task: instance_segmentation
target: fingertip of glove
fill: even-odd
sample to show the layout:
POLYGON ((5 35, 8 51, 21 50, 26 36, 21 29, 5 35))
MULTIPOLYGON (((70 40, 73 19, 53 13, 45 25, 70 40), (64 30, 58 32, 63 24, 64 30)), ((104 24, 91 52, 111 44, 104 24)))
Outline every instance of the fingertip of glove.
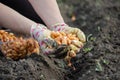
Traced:
POLYGON ((84 33, 82 32, 77 34, 79 35, 78 36, 81 42, 84 42, 82 43, 86 42, 86 37, 84 33))

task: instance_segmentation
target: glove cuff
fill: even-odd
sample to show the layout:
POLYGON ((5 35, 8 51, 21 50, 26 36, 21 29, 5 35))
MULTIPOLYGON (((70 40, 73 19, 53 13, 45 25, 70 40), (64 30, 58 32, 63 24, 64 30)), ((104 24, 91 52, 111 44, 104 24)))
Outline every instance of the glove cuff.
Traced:
POLYGON ((65 23, 57 23, 51 26, 51 30, 57 31, 61 31, 65 29, 65 27, 69 26, 65 23))
POLYGON ((40 35, 41 33, 42 35, 43 31, 45 31, 47 29, 44 25, 40 24, 36 24, 32 25, 30 32, 31 36, 35 39, 37 40, 40 35))

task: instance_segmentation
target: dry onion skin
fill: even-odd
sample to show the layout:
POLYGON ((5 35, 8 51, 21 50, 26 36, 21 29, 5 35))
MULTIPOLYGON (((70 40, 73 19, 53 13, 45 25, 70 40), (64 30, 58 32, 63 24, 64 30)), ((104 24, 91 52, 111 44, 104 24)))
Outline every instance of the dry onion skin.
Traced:
POLYGON ((39 45, 37 41, 31 38, 25 39, 24 39, 21 37, 16 37, 13 33, 9 33, 3 30, 0 30, 0 40, 2 43, 0 48, 2 52, 5 56, 5 57, 10 58, 14 60, 20 59, 25 57, 26 56, 33 54, 31 53, 35 53, 39 54, 40 53, 39 49, 39 45))
POLYGON ((68 45, 70 48, 71 49, 67 52, 67 56, 65 58, 66 62, 67 60, 68 66, 69 66, 73 65, 71 63, 71 58, 76 57, 76 53, 79 52, 80 48, 84 47, 83 46, 83 44, 76 35, 72 34, 67 34, 63 32, 61 32, 55 31, 57 32, 53 31, 51 32, 51 36, 59 45, 64 44, 68 45), (79 48, 78 49, 78 47, 79 47, 79 48))

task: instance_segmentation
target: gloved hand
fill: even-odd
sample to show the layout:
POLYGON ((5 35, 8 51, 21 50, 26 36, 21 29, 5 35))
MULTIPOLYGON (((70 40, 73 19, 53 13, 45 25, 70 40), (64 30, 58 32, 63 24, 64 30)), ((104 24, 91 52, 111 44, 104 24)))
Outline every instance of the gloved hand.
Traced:
POLYGON ((79 39, 80 42, 78 42, 77 47, 75 44, 76 47, 74 48, 79 48, 79 49, 84 46, 83 45, 82 42, 83 44, 86 40, 85 34, 78 28, 69 27, 67 24, 63 23, 59 23, 54 25, 53 24, 50 28, 51 30, 58 31, 62 31, 68 34, 72 34, 76 35, 79 39))
POLYGON ((37 40, 40 46, 42 53, 47 54, 52 53, 57 46, 57 43, 54 41, 56 40, 54 40, 50 37, 51 31, 47 29, 44 25, 40 24, 34 24, 36 25, 32 25, 31 30, 30 32, 32 37, 37 40))

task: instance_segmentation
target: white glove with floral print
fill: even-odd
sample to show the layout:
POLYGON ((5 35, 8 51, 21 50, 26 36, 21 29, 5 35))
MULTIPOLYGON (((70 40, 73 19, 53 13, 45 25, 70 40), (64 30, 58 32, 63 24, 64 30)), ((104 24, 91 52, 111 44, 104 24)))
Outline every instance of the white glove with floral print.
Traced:
POLYGON ((42 53, 47 54, 52 53, 57 46, 57 42, 56 44, 55 40, 52 39, 50 35, 51 33, 51 31, 47 29, 44 25, 40 24, 34 24, 36 25, 32 25, 31 30, 30 32, 32 37, 37 40, 40 46, 40 48, 42 52, 42 53))

